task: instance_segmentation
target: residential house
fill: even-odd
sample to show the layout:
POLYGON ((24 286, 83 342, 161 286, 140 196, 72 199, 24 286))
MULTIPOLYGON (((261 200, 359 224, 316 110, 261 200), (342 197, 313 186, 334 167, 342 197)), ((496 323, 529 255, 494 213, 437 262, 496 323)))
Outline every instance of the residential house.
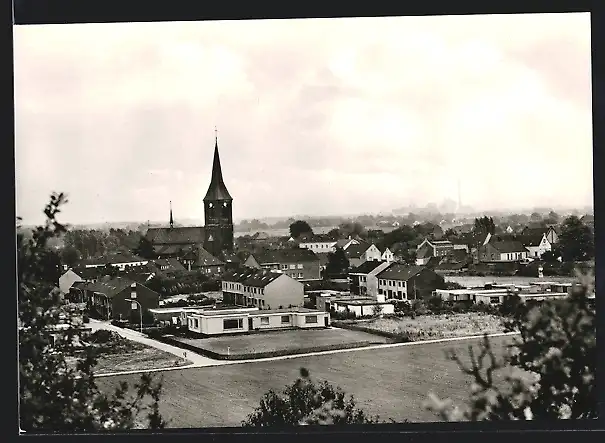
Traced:
POLYGON ((98 268, 110 265, 115 267, 122 271, 129 267, 134 267, 146 265, 149 261, 130 253, 118 252, 117 253, 109 254, 105 256, 81 260, 73 268, 98 268))
POLYGON ((550 243, 551 247, 559 242, 559 237, 556 229, 552 226, 547 226, 539 225, 535 226, 531 225, 525 227, 521 232, 521 236, 524 237, 535 238, 539 236, 540 238, 543 234, 545 236, 547 241, 550 243))
POLYGON ((194 269, 200 270, 204 273, 210 275, 216 275, 222 273, 225 267, 225 263, 213 255, 201 246, 196 246, 182 257, 182 261, 187 265, 187 269, 191 270, 194 269))
POLYGON ((422 266, 427 264, 429 260, 433 257, 433 249, 430 245, 426 244, 425 244, 419 248, 416 253, 416 265, 422 266))
POLYGON ((379 249, 381 253, 381 260, 383 260, 387 262, 391 262, 394 261, 394 255, 392 251, 387 247, 381 247, 383 248, 379 248, 379 249))
POLYGON ((153 291, 142 284, 127 278, 118 277, 100 280, 93 283, 88 283, 80 282, 72 285, 72 291, 81 291, 83 296, 83 300, 87 303, 90 309, 96 310, 99 315, 105 319, 130 319, 134 313, 139 314, 139 309, 146 311, 150 309, 159 307, 159 294, 153 291))
POLYGON ((223 303, 229 305, 256 307, 263 309, 274 309, 295 306, 304 306, 304 285, 285 274, 264 269, 248 268, 222 275, 222 291, 223 303))
POLYGON ((177 259, 173 258, 168 258, 166 259, 161 259, 151 260, 149 263, 156 268, 159 272, 164 273, 168 273, 187 270, 177 259))
POLYGON ((442 257, 447 256, 450 252, 454 250, 454 245, 448 240, 442 240, 436 241, 425 238, 423 242, 419 245, 417 249, 419 250, 427 245, 432 251, 432 256, 438 257, 442 257))
POLYGON ((410 266, 399 263, 391 263, 393 264, 375 275, 378 280, 378 301, 393 300, 411 300, 427 298, 435 290, 442 287, 445 283, 443 277, 439 275, 433 270, 425 266, 410 266))
POLYGON ((363 242, 358 243, 360 244, 354 244, 348 247, 345 251, 345 253, 349 261, 350 267, 357 267, 367 261, 380 261, 382 258, 382 254, 380 250, 374 244, 370 244, 363 242))
POLYGON ((61 294, 68 294, 71 288, 74 283, 84 281, 73 269, 68 269, 59 279, 58 286, 61 294))
POLYGON ((346 239, 341 239, 337 240, 336 245, 336 247, 343 248, 341 249, 346 250, 349 246, 353 245, 357 245, 361 242, 358 240, 350 237, 346 239))
POLYGON ((303 281, 310 280, 317 280, 321 279, 320 268, 320 261, 316 254, 309 249, 301 248, 290 248, 292 249, 269 250, 251 254, 244 263, 244 266, 260 269, 265 269, 278 271, 287 275, 294 279, 303 281))
POLYGON ((313 328, 327 328, 330 324, 330 314, 324 311, 302 308, 259 310, 254 311, 238 309, 224 310, 206 310, 190 314, 187 319, 188 330, 204 336, 216 336, 226 334, 233 334, 248 333, 253 331, 272 330, 308 329, 313 328))
POLYGON ((351 294, 354 294, 364 296, 369 295, 375 299, 378 293, 378 286, 375 274, 385 269, 390 263, 385 261, 366 261, 359 266, 354 268, 349 271, 349 282, 351 294))
POLYGON ((518 238, 528 251, 528 256, 531 258, 541 258, 544 253, 552 250, 552 245, 548 240, 546 236, 546 232, 542 231, 541 233, 529 231, 531 232, 518 238))
POLYGON ((486 263, 507 263, 518 262, 528 258, 529 251, 521 242, 512 240, 504 240, 502 241, 490 241, 479 248, 479 261, 486 263))
POLYGON ((379 302, 372 298, 368 297, 361 297, 341 296, 325 294, 321 295, 316 298, 316 308, 328 312, 347 312, 355 314, 356 317, 373 316, 377 314, 394 314, 394 304, 390 302, 379 302))
POLYGON ((433 270, 425 266, 410 266, 399 263, 393 263, 388 267, 375 275, 378 280, 378 301, 393 300, 409 300, 422 299, 431 295, 433 291, 444 286, 444 279, 433 270))

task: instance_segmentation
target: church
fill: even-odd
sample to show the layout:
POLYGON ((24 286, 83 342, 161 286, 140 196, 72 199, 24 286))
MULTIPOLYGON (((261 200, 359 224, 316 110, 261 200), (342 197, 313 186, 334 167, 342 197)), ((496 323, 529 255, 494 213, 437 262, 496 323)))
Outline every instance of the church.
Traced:
POLYGON ((218 140, 216 136, 211 179, 207 192, 203 200, 204 208, 205 227, 174 227, 172 208, 170 208, 170 225, 166 228, 149 228, 145 236, 150 243, 158 258, 178 258, 191 268, 191 265, 200 260, 207 263, 209 254, 218 259, 226 253, 232 253, 234 248, 234 229, 232 213, 232 206, 233 200, 224 182, 221 166, 218 147, 218 140))

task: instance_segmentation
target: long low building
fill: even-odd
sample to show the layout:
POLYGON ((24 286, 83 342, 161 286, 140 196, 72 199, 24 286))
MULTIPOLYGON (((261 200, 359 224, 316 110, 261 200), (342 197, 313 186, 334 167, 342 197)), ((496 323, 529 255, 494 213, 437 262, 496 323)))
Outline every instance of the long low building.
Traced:
POLYGON ((188 330, 205 336, 215 336, 225 334, 235 334, 266 330, 303 329, 316 328, 326 328, 330 326, 330 315, 326 312, 302 308, 263 310, 256 308, 245 309, 238 308, 221 310, 209 309, 187 315, 187 324, 188 330))
POLYGON ((325 294, 316 296, 316 308, 328 312, 332 311, 341 312, 352 312, 358 317, 377 314, 375 313, 386 314, 394 314, 394 305, 392 302, 378 301, 370 297, 333 295, 325 294))

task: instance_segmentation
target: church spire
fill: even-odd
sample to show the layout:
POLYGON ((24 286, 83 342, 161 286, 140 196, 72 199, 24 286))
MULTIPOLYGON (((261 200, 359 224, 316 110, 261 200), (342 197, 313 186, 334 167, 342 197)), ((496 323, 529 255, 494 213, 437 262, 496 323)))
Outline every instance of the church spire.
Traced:
POLYGON ((217 131, 215 127, 215 145, 211 181, 206 196, 204 197, 204 201, 224 200, 233 200, 229 193, 224 182, 222 172, 219 154, 217 131))
POLYGON ((173 216, 171 202, 170 200, 170 228, 173 228, 174 226, 173 216))

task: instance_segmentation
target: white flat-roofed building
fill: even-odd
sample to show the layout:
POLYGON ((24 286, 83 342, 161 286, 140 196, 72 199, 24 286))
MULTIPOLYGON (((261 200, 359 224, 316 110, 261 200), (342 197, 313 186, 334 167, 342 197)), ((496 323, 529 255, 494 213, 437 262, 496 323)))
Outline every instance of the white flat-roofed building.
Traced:
POLYGON ((188 315, 187 322, 188 330, 202 335, 213 336, 224 334, 246 333, 252 331, 289 329, 298 328, 302 329, 315 328, 326 328, 330 326, 330 316, 328 312, 297 307, 297 308, 265 310, 234 309, 216 310, 210 309, 188 315))

